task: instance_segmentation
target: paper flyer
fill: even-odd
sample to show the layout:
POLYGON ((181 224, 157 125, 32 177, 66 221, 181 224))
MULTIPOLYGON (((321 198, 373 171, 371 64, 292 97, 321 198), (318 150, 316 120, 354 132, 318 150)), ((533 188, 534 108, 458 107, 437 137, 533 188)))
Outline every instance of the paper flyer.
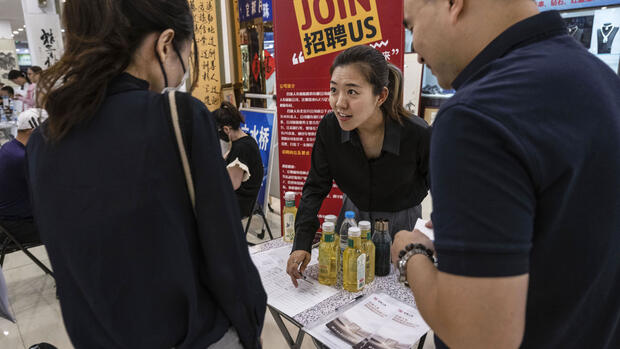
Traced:
POLYGON ((430 330, 416 309, 396 300, 384 293, 373 293, 342 312, 334 316, 309 327, 306 331, 323 343, 331 347, 361 349, 404 349, 411 348, 426 333, 430 330))

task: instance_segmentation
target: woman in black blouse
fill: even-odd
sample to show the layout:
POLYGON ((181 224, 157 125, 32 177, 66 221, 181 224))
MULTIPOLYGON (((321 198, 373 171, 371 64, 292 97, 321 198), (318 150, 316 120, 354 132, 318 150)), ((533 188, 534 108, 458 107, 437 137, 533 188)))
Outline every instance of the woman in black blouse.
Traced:
POLYGON ((264 170, 259 148, 256 140, 240 129, 241 123, 246 123, 243 116, 234 105, 228 102, 223 102, 218 110, 214 111, 219 136, 221 140, 230 143, 230 150, 224 156, 227 166, 227 170, 231 179, 238 200, 240 212, 242 217, 246 217, 250 216, 253 206, 256 200, 263 181, 263 174, 264 170))
POLYGON ((396 67, 388 63, 380 52, 368 46, 355 46, 344 51, 335 60, 331 68, 330 97, 331 112, 325 116, 319 125, 311 159, 311 168, 303 189, 295 224, 296 234, 293 249, 287 264, 287 271, 295 285, 309 262, 312 242, 319 225, 317 214, 334 181, 345 195, 338 225, 342 222, 345 210, 355 211, 357 220, 389 219, 391 236, 401 230, 412 230, 421 214, 420 204, 427 194, 429 187, 428 179, 430 128, 422 118, 410 115, 402 106, 402 75, 396 67))

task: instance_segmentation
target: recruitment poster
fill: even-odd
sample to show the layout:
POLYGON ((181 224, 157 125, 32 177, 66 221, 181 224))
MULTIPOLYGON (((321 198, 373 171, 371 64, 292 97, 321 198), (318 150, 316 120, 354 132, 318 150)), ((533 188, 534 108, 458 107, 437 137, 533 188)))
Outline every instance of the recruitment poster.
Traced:
MULTIPOLYGON (((382 52, 387 60, 402 69, 404 55, 403 4, 402 0, 381 0, 380 5, 378 0, 292 0, 290 1, 273 1, 273 8, 277 81, 280 172, 280 192, 282 206, 284 193, 288 191, 295 192, 298 203, 310 166, 310 157, 318 125, 323 116, 330 111, 329 99, 329 69, 335 57, 346 48, 362 44, 371 46, 382 52)), ((324 215, 338 214, 342 203, 342 194, 335 186, 322 206, 319 216, 322 222, 324 215)))

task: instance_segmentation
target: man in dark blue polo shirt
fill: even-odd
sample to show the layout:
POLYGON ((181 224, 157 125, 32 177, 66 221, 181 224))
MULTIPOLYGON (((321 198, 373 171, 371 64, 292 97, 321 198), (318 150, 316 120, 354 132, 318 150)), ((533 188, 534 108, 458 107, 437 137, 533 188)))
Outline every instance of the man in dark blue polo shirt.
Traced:
POLYGON ((29 109, 19 115, 17 137, 3 145, 0 149, 0 225, 6 229, 22 243, 36 242, 40 240, 33 218, 26 173, 26 145, 34 129, 39 125, 41 115, 44 111, 37 109, 29 109))
POLYGON ((530 0, 405 0, 405 16, 408 26, 413 28, 415 49, 436 75, 442 87, 456 89, 456 95, 442 107, 435 121, 431 144, 431 189, 434 207, 432 216, 436 239, 434 244, 419 232, 400 232, 395 239, 392 252, 411 285, 421 314, 437 335, 437 347, 492 348, 620 348, 620 78, 600 60, 589 53, 568 34, 557 11, 538 14, 536 3, 530 0), (424 246, 437 254, 437 269, 424 254, 424 246), (402 249, 412 251, 399 257, 402 249))

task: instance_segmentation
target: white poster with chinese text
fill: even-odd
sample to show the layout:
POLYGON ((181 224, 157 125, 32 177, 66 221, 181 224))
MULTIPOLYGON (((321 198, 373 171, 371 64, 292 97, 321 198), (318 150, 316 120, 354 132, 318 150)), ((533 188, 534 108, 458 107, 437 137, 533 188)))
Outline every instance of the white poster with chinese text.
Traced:
POLYGON ((64 47, 59 16, 56 14, 26 14, 25 18, 28 41, 33 65, 36 65, 46 69, 50 67, 60 59, 64 51, 64 47))

